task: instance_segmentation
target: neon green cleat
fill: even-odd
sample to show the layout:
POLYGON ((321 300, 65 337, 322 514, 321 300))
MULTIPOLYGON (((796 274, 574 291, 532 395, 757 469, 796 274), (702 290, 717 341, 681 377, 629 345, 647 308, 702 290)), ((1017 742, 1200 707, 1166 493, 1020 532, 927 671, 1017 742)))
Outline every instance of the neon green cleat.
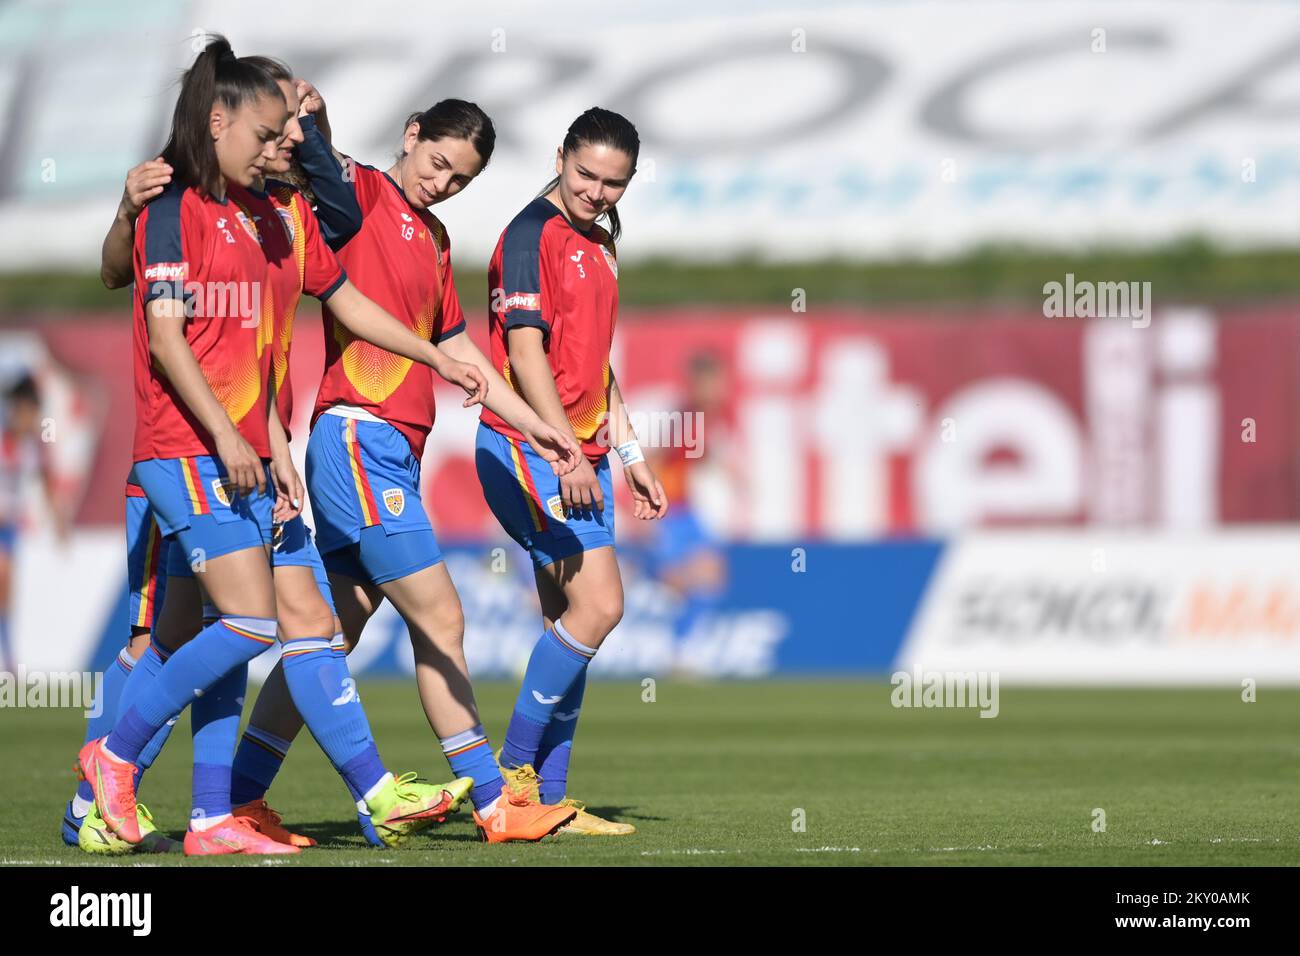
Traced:
POLYGON ((131 844, 117 836, 107 825, 96 806, 92 805, 78 832, 78 846, 89 854, 120 855, 134 852, 151 853, 172 853, 183 852, 180 842, 173 840, 158 832, 152 821, 152 816, 146 807, 137 804, 137 822, 142 836, 140 844, 131 844))
POLYGON ((369 822, 379 840, 387 847, 394 848, 404 843, 407 837, 445 819, 448 814, 458 809, 468 796, 473 785, 473 778, 465 777, 442 784, 429 784, 417 781, 417 775, 412 772, 390 780, 368 803, 369 822))

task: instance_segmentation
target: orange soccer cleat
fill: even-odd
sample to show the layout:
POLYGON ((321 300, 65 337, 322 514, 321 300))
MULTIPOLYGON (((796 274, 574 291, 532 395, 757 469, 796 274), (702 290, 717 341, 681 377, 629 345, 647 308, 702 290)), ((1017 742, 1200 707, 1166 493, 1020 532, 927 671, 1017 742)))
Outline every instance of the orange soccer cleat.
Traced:
POLYGON ((482 839, 490 844, 514 841, 537 841, 561 828, 573 819, 577 811, 571 807, 543 805, 530 798, 527 793, 515 793, 507 783, 502 786, 502 794, 492 812, 485 819, 475 810, 474 819, 482 839))
POLYGON ((282 825, 282 815, 267 804, 266 800, 262 798, 248 802, 232 809, 232 816, 250 819, 255 823, 262 834, 279 843, 300 848, 317 846, 317 841, 307 836, 291 832, 282 825))
POLYGON ((187 856, 225 855, 229 854, 272 855, 296 854, 301 852, 298 847, 275 841, 261 832, 257 823, 249 817, 231 816, 230 818, 206 830, 188 830, 184 839, 184 851, 187 856))
POLYGON ((110 755, 103 747, 104 737, 89 742, 80 750, 78 760, 79 767, 94 791, 96 805, 104 821, 112 832, 128 843, 137 844, 143 839, 138 823, 134 778, 136 770, 135 765, 110 755))

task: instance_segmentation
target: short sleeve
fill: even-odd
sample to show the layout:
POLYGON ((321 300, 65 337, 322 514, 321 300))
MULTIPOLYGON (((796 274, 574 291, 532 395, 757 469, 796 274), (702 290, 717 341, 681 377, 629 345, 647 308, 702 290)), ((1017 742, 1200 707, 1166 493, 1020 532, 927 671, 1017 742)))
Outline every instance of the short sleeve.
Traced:
POLYGON ((338 262, 335 253, 327 244, 322 235, 319 222, 303 196, 295 191, 292 200, 299 213, 298 219, 302 223, 304 234, 303 240, 304 260, 303 291, 325 302, 346 280, 346 274, 338 262))
POLYGON ((515 327, 528 326, 542 329, 544 340, 549 340, 551 329, 551 305, 546 299, 547 290, 543 275, 543 236, 547 220, 539 216, 521 216, 509 225, 502 241, 501 264, 501 309, 503 328, 506 332, 515 327))
POLYGON ((202 247, 202 229, 200 219, 185 202, 186 190, 181 188, 169 188, 145 207, 136 222, 134 241, 134 278, 143 292, 144 304, 160 298, 186 299, 185 287, 187 282, 196 279, 197 258, 192 263, 191 258, 200 255, 202 247))

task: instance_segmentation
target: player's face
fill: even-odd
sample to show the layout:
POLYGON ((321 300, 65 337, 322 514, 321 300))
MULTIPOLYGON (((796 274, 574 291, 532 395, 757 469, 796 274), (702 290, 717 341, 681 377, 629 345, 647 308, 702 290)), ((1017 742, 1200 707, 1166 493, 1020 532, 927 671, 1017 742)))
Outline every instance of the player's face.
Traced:
POLYGON ((293 149, 302 142, 304 138, 297 115, 299 100, 294 84, 281 80, 278 84, 285 97, 286 105, 289 111, 289 116, 285 123, 281 137, 277 145, 276 157, 266 163, 265 172, 271 175, 283 174, 291 170, 293 158, 293 149))
POLYGON ((25 398, 11 401, 8 408, 7 421, 8 428, 13 434, 25 437, 35 437, 40 433, 40 405, 25 398))
POLYGON ((422 141, 418 139, 418 124, 411 124, 407 130, 404 144, 406 152, 401 165, 401 184, 408 202, 416 208, 426 208, 446 200, 466 187, 478 174, 482 167, 482 158, 469 140, 457 138, 446 138, 422 141))
POLYGON ((261 96, 233 110, 218 104, 214 106, 209 120, 221 173, 226 179, 247 187, 263 176, 268 164, 278 155, 278 145, 289 114, 283 96, 261 96))
POLYGON ((622 197, 634 172, 632 159, 625 151, 600 144, 580 144, 578 149, 567 155, 557 149, 556 168, 560 198, 571 221, 585 228, 615 205, 622 197))

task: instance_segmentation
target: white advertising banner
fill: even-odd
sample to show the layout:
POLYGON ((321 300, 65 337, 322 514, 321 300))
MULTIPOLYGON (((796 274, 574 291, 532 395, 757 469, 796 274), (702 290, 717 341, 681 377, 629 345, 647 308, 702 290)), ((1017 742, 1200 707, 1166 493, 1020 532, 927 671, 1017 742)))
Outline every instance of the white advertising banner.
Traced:
POLYGON ((1002 682, 1078 684, 1204 684, 1237 687, 1300 683, 1300 530, 1279 527, 1198 535, 1097 534, 1064 532, 984 532, 955 539, 940 563, 897 661, 900 670, 997 672, 1002 682))
POLYGON ((669 255, 694 261, 752 254, 762 259, 869 258, 948 254, 990 241, 1138 245, 1198 234, 1236 246, 1300 241, 1300 5, 1288 2, 1153 2, 1149 0, 846 3, 757 0, 604 5, 509 2, 472 7, 376 1, 363 4, 285 2, 269 8, 247 0, 27 2, 0 5, 0 270, 93 266, 128 167, 156 154, 164 140, 178 78, 203 31, 222 31, 240 54, 274 54, 317 84, 327 99, 337 145, 364 163, 388 165, 407 115, 447 96, 475 100, 493 117, 499 134, 496 155, 476 183, 438 209, 454 238, 458 259, 482 268, 501 230, 552 175, 555 150, 571 120, 593 104, 622 111, 638 125, 642 140, 639 172, 623 202, 626 257, 669 255))

